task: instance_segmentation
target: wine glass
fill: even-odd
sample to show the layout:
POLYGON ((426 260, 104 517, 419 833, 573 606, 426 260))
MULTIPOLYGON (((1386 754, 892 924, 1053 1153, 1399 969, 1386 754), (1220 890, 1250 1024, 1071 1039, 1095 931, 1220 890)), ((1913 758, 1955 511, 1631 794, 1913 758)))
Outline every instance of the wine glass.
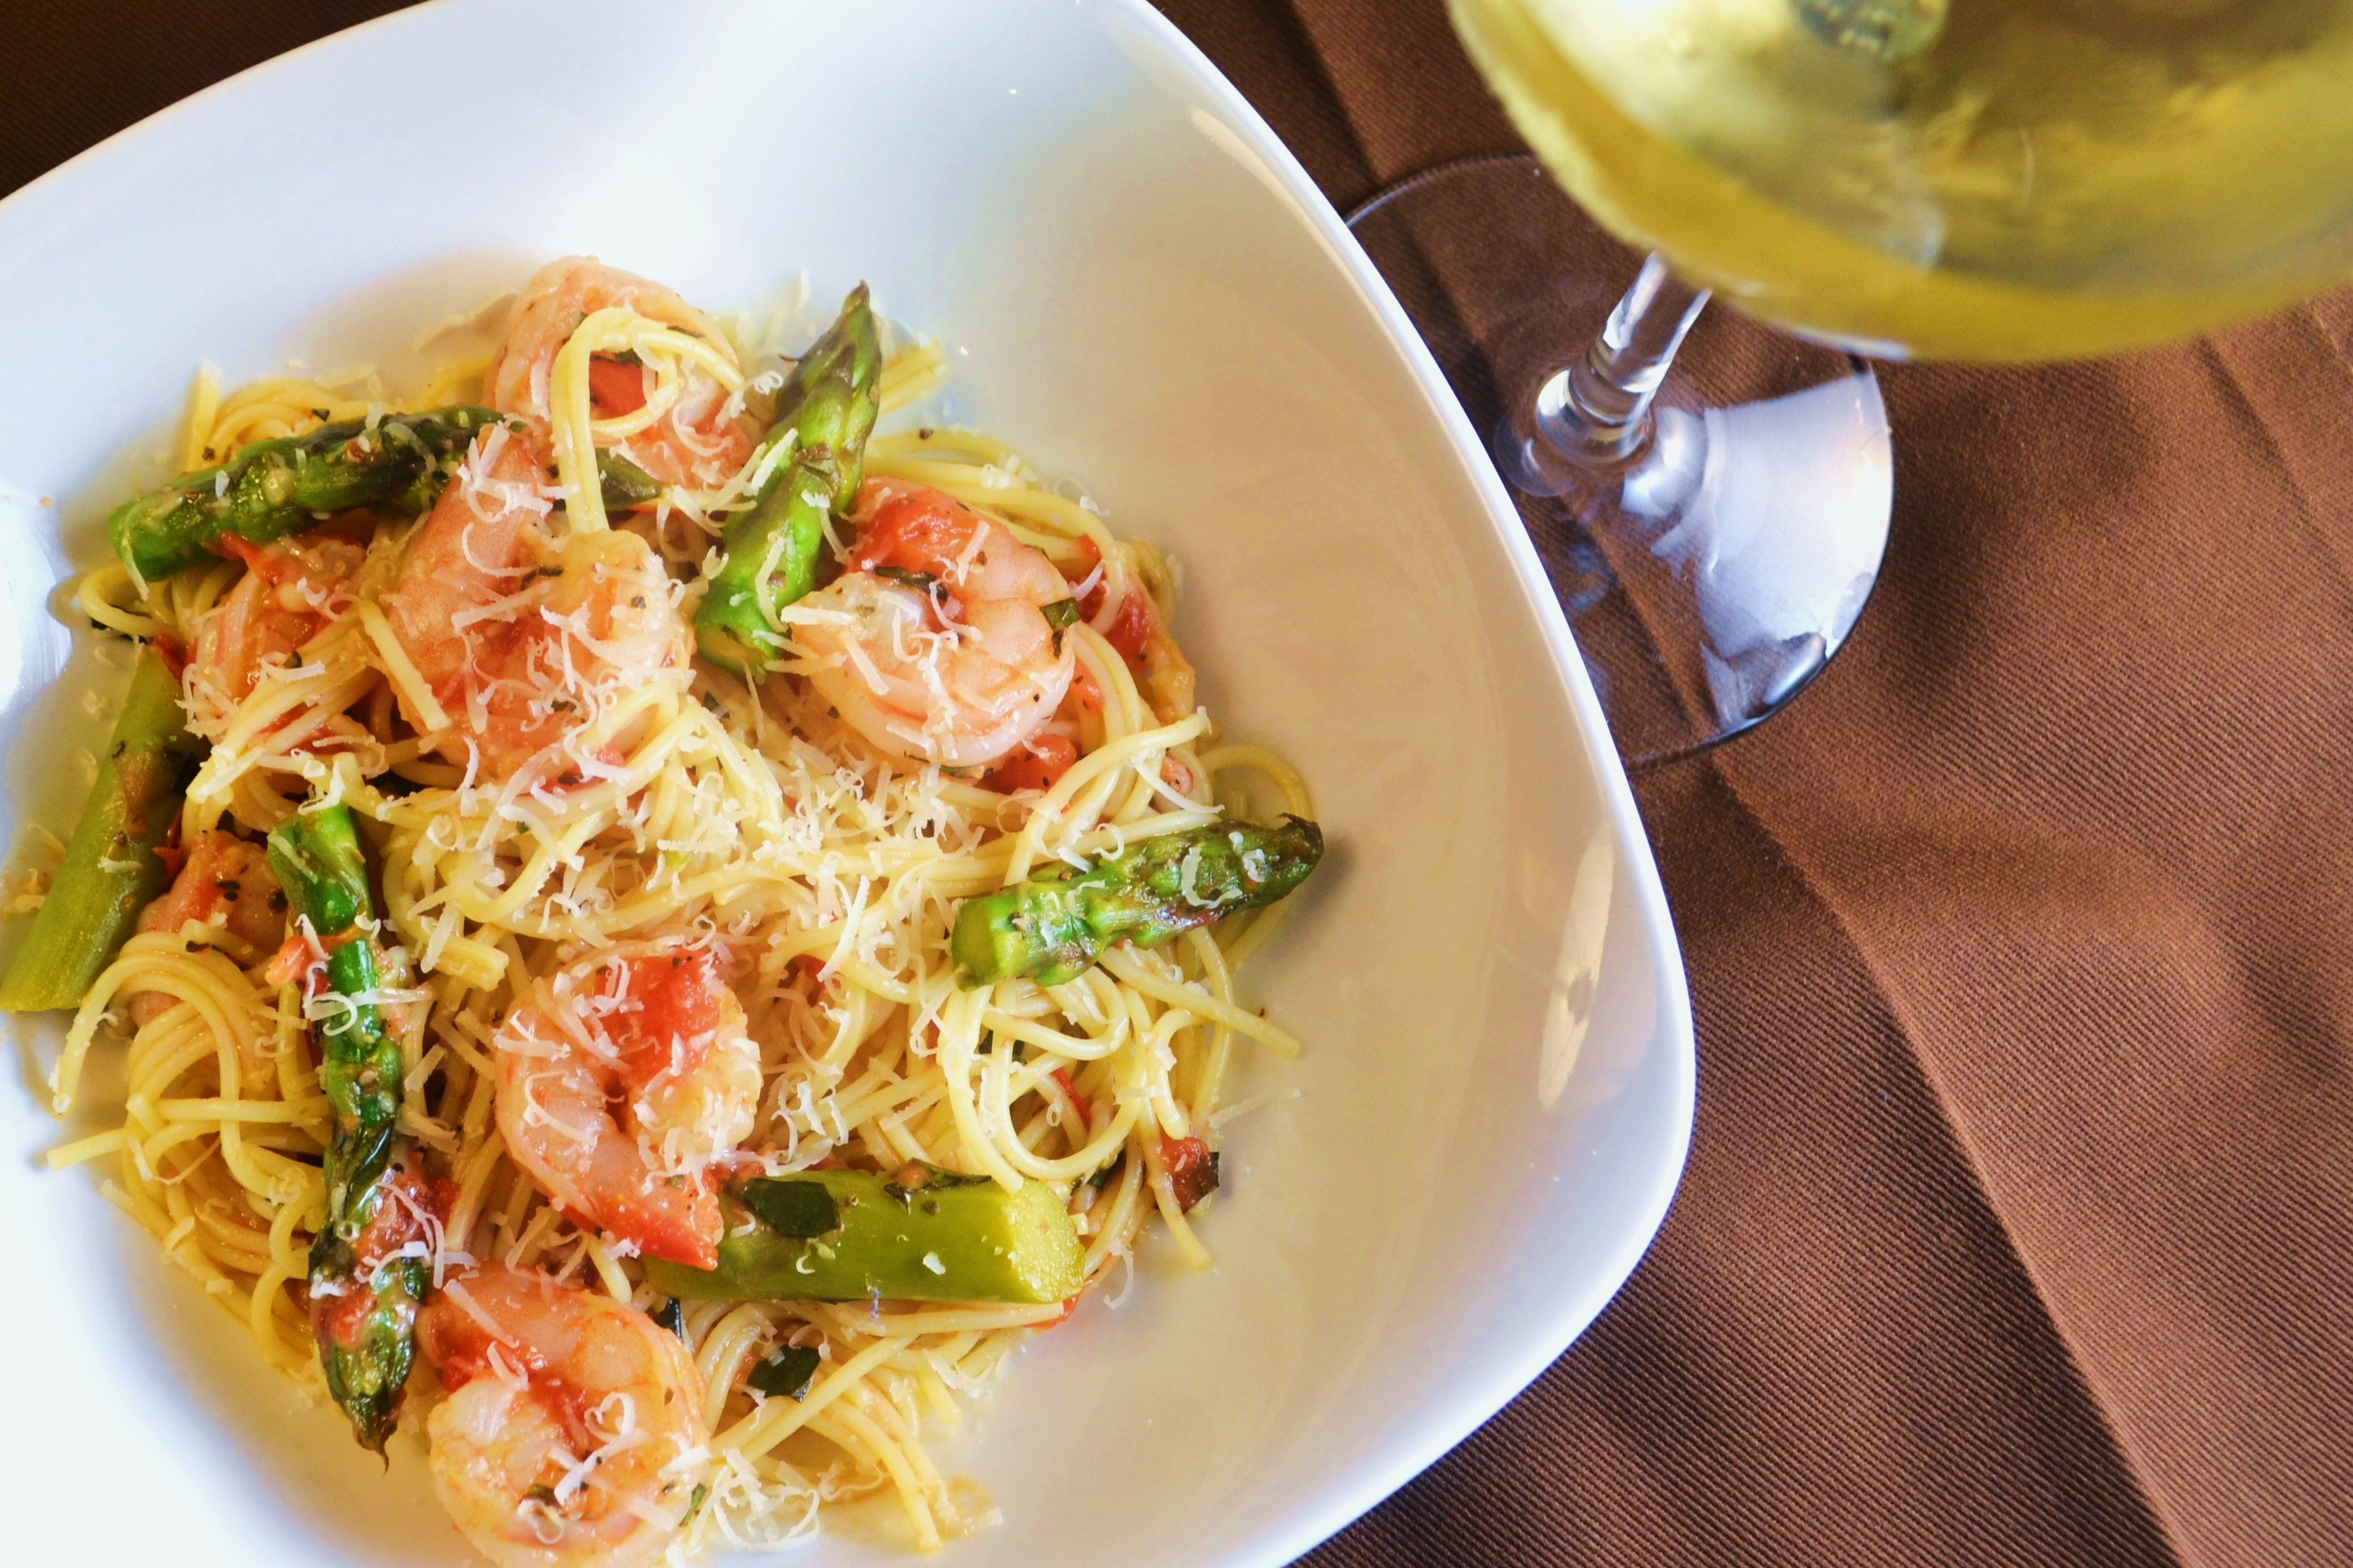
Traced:
POLYGON ((1457 33, 1541 159, 1489 157, 1425 171, 1370 200, 1349 218, 1493 444, 1562 600, 1630 765, 1689 754, 1761 721, 1819 673, 1862 614, 1883 549, 1893 495, 1889 428, 1867 356, 2031 361, 2096 353, 2177 338, 2320 291, 2353 273, 2353 0, 1450 0, 1457 33), (1714 293, 1739 310, 1703 311, 1714 293))

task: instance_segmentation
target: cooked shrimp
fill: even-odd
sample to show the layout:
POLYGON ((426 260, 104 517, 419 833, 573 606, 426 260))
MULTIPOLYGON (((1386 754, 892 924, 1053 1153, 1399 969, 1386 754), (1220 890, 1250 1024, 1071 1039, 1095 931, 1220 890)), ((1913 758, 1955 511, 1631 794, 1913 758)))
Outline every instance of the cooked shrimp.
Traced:
POLYGON ((139 919, 140 931, 175 933, 190 921, 216 929, 215 941, 240 961, 249 964, 271 954, 281 943, 285 931, 286 900, 262 847, 216 828, 201 833, 187 847, 174 879, 164 894, 147 906, 139 919))
MULTIPOLYGON (((734 353, 725 336, 704 316, 667 288, 586 258, 571 257, 546 265, 529 280, 512 310, 507 336, 486 372, 486 395, 493 407, 546 428, 551 419, 550 381, 556 356, 589 314, 618 307, 702 341, 732 366, 734 353)), ((611 444, 625 457, 663 482, 708 489, 722 483, 744 465, 754 443, 728 389, 704 367, 681 360, 665 405, 645 426, 611 444)), ((597 420, 622 420, 644 411, 658 389, 651 367, 600 354, 590 361, 592 414, 597 420)))
POLYGON ((657 1560, 676 1536, 709 1469, 702 1380, 681 1341, 638 1310, 607 1296, 561 1284, 544 1275, 494 1266, 445 1285, 419 1313, 419 1346, 448 1393, 427 1421, 430 1472, 438 1498, 470 1542, 500 1568, 639 1568, 657 1560))
POLYGON ((489 779, 506 779, 535 761, 559 782, 575 782, 614 760, 628 744, 626 732, 590 749, 577 733, 616 699, 659 679, 683 687, 690 676, 691 636, 661 563, 641 538, 615 530, 553 537, 543 465, 529 436, 496 427, 483 433, 408 546, 396 586, 384 600, 388 621, 442 714, 420 713, 405 687, 399 691, 403 712, 421 731, 451 726, 441 751, 455 763, 476 762, 489 779))
MULTIPOLYGON (((285 934, 286 899, 261 847, 219 829, 201 833, 188 847, 172 885, 142 912, 137 925, 141 932, 179 933, 191 922, 207 928, 206 939, 241 964, 249 965, 268 957, 280 946, 285 934)), ((164 993, 143 991, 132 995, 129 1006, 135 1025, 142 1026, 169 1007, 174 998, 164 993)))
POLYGON ((256 688, 269 667, 283 665, 329 622, 348 612, 353 602, 347 584, 365 556, 361 545, 335 535, 322 533, 257 546, 229 535, 221 542, 246 562, 248 570, 216 609, 200 622, 184 678, 192 729, 207 739, 217 734, 237 705, 256 688))
POLYGON ((796 642, 807 659, 799 668, 849 724, 875 744, 899 755, 961 768, 994 763, 1030 739, 1053 715, 1072 679, 1074 654, 1043 612, 1071 598, 1071 587, 1048 558, 997 522, 927 487, 876 479, 860 493, 861 530, 842 577, 804 598, 790 614, 796 642))
POLYGON ((497 1121, 511 1156, 567 1212, 652 1256, 702 1268, 713 1268, 723 1222, 712 1186, 721 1161, 752 1131, 763 1080, 758 1048, 746 1034, 743 1008, 719 976, 713 952, 671 946, 605 953, 559 972, 536 985, 501 1026, 495 1040, 501 1072, 496 1101, 497 1121))

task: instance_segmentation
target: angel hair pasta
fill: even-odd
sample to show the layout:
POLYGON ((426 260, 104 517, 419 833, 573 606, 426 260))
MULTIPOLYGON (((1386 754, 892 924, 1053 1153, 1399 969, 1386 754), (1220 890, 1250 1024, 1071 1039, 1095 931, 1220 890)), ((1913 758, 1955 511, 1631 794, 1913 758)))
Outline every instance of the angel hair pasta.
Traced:
POLYGON ((623 1567, 800 1536, 854 1499, 894 1499, 906 1541, 926 1550, 989 1519, 986 1502, 941 1477, 924 1444, 1024 1337, 1063 1321, 1157 1220, 1186 1258, 1207 1258, 1189 1214, 1218 1184, 1218 1113, 1238 1048, 1295 1054, 1293 1037, 1236 997, 1233 977, 1322 853, 1304 784, 1276 754, 1219 738, 1172 633, 1168 564, 990 437, 891 418, 945 378, 935 346, 889 353, 863 288, 796 359, 643 279, 570 258, 529 279, 488 360, 450 365, 411 400, 291 378, 195 390, 179 479, 112 512, 113 560, 79 581, 79 607, 138 647, 132 686, 93 793, 0 990, 9 1010, 75 1009, 52 1085, 58 1112, 75 1109, 92 1052, 121 1053, 128 1089, 113 1124, 55 1150, 52 1164, 100 1163, 106 1193, 249 1329, 262 1361, 327 1393, 372 1449, 415 1431, 450 1519, 493 1562, 623 1567))

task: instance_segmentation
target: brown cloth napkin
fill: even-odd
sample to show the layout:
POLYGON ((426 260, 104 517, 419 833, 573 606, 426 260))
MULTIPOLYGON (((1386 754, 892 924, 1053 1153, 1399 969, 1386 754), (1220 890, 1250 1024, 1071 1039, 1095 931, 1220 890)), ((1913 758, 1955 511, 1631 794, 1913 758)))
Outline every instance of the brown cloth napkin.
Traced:
MULTIPOLYGON (((1897 453, 1895 531, 1875 599, 1849 648, 1786 714, 1724 749, 1636 781, 1685 947, 1700 1030, 1699 1121, 1684 1187, 1646 1262, 1587 1335, 1527 1393, 1438 1466, 1309 1559, 1322 1568, 1400 1564, 2348 1564, 2353 1554, 2353 299, 2341 295, 2254 325, 2140 357, 2017 372, 1903 365, 1883 372, 1897 453)), ((1162 0, 1345 207, 1385 182, 1450 156, 1518 144, 1452 43, 1439 0, 1162 0)), ((361 0, 16 7, 0 26, 0 188, 11 188, 117 127, 247 64, 392 6, 361 0)))

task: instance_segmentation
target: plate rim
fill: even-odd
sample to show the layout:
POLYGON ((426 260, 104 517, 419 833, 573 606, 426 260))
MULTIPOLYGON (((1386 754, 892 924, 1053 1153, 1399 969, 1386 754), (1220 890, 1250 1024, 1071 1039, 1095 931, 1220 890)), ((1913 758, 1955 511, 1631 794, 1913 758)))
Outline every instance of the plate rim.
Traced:
POLYGON ((1674 1102, 1671 1142, 1620 1247, 1592 1288, 1555 1312, 1547 1333, 1532 1335, 1521 1353, 1451 1399, 1448 1407, 1338 1470, 1317 1500, 1260 1533, 1258 1552, 1246 1543, 1227 1555, 1235 1567, 1289 1563, 1345 1528, 1435 1463, 1539 1378, 1619 1293, 1663 1224, 1688 1161, 1696 1102, 1696 1041, 1681 945, 1631 786, 1565 615, 1503 480, 1426 343, 1333 204, 1267 121, 1189 37, 1145 0, 1103 0, 1136 19, 1211 97, 1282 183, 1295 209, 1312 224, 1382 324, 1477 490, 1490 527, 1503 544, 1548 648, 1591 760, 1620 867, 1630 874, 1643 928, 1652 943, 1652 982, 1661 1007, 1651 1033, 1671 1050, 1674 1102))

